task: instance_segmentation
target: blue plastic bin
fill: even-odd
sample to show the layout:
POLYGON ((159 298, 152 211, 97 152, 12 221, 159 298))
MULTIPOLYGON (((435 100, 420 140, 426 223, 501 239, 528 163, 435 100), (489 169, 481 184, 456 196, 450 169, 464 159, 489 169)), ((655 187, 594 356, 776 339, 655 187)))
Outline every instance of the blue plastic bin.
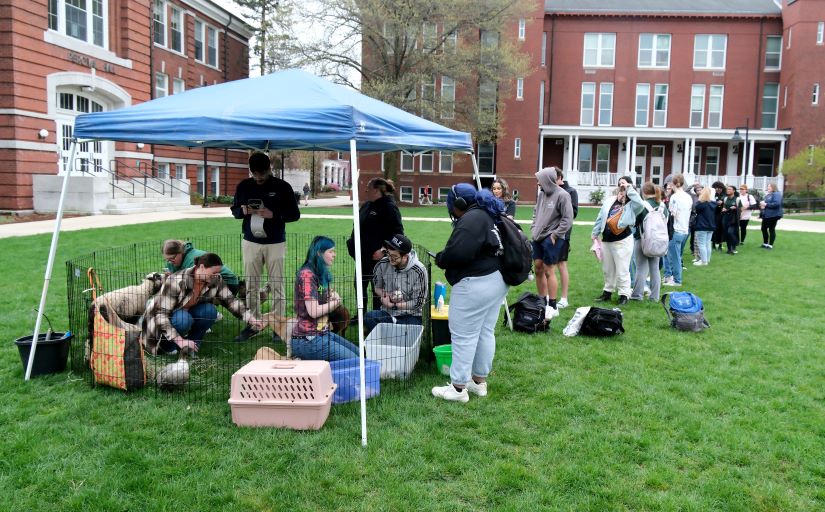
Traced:
MULTIPOLYGON (((337 388, 333 397, 332 403, 335 405, 360 399, 360 381, 359 358, 348 359, 330 362, 333 380, 337 384, 337 388)), ((369 359, 364 359, 365 373, 366 395, 367 399, 380 394, 380 362, 369 359)))

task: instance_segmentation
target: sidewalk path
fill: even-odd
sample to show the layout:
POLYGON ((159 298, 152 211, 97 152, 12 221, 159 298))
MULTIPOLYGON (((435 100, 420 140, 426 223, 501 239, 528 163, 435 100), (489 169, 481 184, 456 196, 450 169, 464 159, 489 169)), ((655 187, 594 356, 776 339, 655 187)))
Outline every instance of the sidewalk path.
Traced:
MULTIPOLYGON (((72 231, 96 228, 113 227, 185 219, 218 218, 230 218, 231 214, 226 207, 204 208, 195 206, 174 211, 121 215, 95 215, 62 219, 61 231, 72 231)), ((24 222, 0 224, 0 238, 54 233, 55 220, 46 221, 24 222)), ((783 218, 777 225, 777 230, 816 233, 825 233, 825 222, 783 218)), ((338 196, 334 198, 310 199, 310 206, 320 207, 343 206, 352 205, 348 196, 338 196)), ((351 215, 326 215, 307 213, 302 213, 303 218, 351 219, 351 215)), ((430 222, 450 222, 448 218, 406 217, 404 220, 430 222)), ((748 230, 760 230, 760 225, 758 219, 753 219, 748 230)), ((573 223, 578 226, 593 226, 591 221, 577 221, 573 223)), ((522 224, 529 224, 531 221, 518 221, 522 224)))

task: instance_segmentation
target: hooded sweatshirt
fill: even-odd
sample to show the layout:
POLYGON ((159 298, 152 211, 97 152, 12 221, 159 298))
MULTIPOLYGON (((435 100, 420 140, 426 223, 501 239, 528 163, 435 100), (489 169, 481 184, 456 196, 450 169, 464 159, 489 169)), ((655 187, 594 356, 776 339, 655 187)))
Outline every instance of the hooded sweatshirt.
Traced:
MULTIPOLYGON (((207 253, 205 251, 194 248, 191 242, 185 242, 184 247, 183 257, 180 265, 176 266, 169 262, 166 263, 166 270, 173 272, 196 266, 195 265, 194 259, 207 253)), ((220 273, 225 283, 229 285, 239 285, 239 279, 227 265, 223 265, 220 273)))
POLYGON ((531 237, 533 241, 540 242, 552 234, 558 239, 565 239, 573 224, 573 210, 570 195, 556 184, 557 174, 553 168, 545 168, 536 173, 536 177, 540 186, 534 211, 531 237))
POLYGON ((403 294, 403 308, 392 309, 382 306, 383 310, 393 316, 406 315, 422 316, 423 307, 428 297, 427 272, 423 264, 418 259, 416 253, 413 249, 408 255, 408 261, 404 268, 399 269, 393 266, 387 257, 382 258, 376 265, 374 271, 373 283, 375 288, 382 289, 389 295, 399 291, 403 294))

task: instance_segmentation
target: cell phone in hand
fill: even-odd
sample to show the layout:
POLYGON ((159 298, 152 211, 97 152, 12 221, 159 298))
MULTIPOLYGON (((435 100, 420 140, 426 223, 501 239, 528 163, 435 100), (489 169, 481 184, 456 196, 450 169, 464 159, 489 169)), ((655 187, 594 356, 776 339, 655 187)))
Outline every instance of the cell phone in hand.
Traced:
POLYGON ((262 200, 258 199, 250 199, 247 204, 247 208, 257 210, 263 208, 262 200))

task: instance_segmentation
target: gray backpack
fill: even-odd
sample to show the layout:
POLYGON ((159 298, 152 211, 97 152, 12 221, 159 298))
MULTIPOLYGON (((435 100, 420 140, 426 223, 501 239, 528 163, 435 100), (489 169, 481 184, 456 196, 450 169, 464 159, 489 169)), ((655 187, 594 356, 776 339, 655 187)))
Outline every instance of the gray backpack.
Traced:
POLYGON ((641 249, 644 255, 648 257, 660 257, 665 255, 668 251, 669 240, 667 222, 664 211, 664 203, 653 209, 646 200, 644 205, 648 212, 643 221, 641 239, 641 249))

